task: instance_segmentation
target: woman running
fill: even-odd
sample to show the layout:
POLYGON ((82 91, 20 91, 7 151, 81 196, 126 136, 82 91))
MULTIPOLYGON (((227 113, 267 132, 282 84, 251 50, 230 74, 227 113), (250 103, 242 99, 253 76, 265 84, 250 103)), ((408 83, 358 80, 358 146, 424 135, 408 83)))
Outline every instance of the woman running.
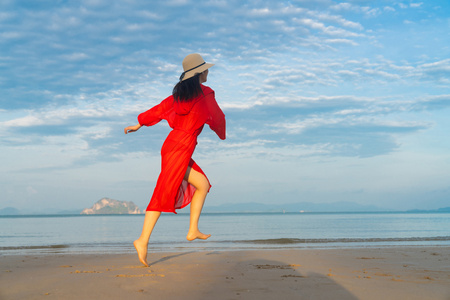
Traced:
POLYGON ((197 138, 206 123, 223 141, 226 136, 225 116, 215 100, 214 90, 202 84, 207 81, 208 69, 214 65, 205 62, 199 54, 191 54, 186 56, 182 63, 184 71, 170 96, 154 107, 138 116, 139 125, 129 126, 124 129, 125 134, 137 131, 143 126, 153 126, 163 119, 167 121, 172 130, 166 139, 161 150, 162 163, 161 170, 153 195, 147 208, 141 235, 134 243, 140 262, 148 267, 147 258, 148 243, 152 232, 162 212, 169 212, 176 213, 175 209, 180 209, 190 204, 190 227, 186 238, 190 241, 197 239, 208 239, 211 235, 199 232, 198 223, 206 196, 211 186, 208 179, 202 170, 191 157, 197 144, 197 138))

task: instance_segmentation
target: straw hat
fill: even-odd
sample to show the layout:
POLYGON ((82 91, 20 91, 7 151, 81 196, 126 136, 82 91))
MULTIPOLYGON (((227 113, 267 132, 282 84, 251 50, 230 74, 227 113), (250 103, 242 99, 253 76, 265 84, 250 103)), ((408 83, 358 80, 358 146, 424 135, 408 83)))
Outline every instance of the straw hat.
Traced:
POLYGON ((213 66, 214 66, 214 64, 206 63, 200 54, 188 54, 184 59, 182 63, 184 71, 181 75, 180 77, 180 81, 183 81, 192 77, 199 73, 201 73, 206 70, 213 66))

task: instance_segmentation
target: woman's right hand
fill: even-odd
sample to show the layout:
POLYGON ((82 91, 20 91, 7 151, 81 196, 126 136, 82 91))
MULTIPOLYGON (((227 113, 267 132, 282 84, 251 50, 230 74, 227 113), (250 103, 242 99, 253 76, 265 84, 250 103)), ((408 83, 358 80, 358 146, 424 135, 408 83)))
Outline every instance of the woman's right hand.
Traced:
POLYGON ((126 134, 128 133, 135 132, 141 128, 143 126, 139 124, 133 126, 129 126, 124 129, 124 133, 126 134))

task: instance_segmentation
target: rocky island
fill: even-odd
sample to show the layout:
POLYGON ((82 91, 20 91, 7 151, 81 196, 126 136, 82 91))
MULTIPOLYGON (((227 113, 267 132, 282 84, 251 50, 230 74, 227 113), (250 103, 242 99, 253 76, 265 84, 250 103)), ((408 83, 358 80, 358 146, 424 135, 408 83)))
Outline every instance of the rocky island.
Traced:
POLYGON ((107 198, 103 198, 98 201, 90 208, 85 208, 80 214, 142 214, 141 210, 131 201, 121 201, 107 198))

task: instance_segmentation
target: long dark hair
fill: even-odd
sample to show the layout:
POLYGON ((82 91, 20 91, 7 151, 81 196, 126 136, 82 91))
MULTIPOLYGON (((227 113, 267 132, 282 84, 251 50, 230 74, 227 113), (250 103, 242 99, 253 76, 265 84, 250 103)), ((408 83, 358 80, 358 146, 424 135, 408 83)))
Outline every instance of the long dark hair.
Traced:
POLYGON ((178 82, 173 89, 172 94, 175 100, 181 102, 186 102, 202 94, 203 94, 199 79, 200 74, 197 74, 192 77, 188 79, 178 82))

